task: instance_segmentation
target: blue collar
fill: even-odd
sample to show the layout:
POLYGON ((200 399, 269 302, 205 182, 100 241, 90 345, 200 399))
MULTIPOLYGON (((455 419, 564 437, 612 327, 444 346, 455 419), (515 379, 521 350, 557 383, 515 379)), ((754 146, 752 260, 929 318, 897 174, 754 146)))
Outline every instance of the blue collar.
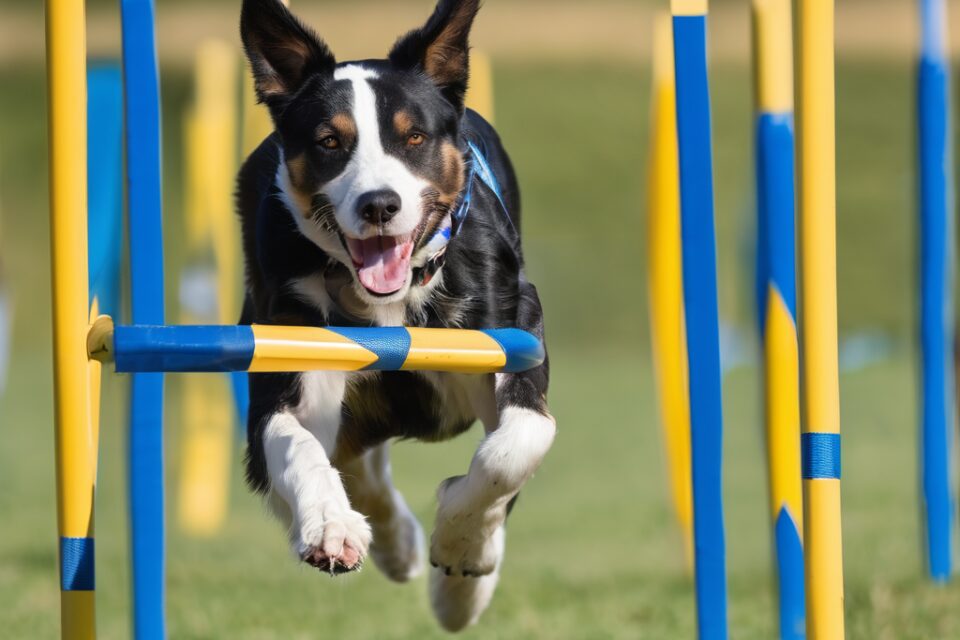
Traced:
POLYGON ((444 264, 447 248, 450 242, 459 232, 468 217, 472 204, 475 183, 477 178, 483 182, 496 197, 505 217, 513 228, 513 223, 509 216, 499 183, 484 154, 478 146, 471 141, 467 141, 468 151, 465 158, 467 170, 464 189, 461 193, 457 204, 450 215, 449 221, 445 220, 425 247, 432 249, 431 257, 414 275, 414 283, 425 287, 444 264))

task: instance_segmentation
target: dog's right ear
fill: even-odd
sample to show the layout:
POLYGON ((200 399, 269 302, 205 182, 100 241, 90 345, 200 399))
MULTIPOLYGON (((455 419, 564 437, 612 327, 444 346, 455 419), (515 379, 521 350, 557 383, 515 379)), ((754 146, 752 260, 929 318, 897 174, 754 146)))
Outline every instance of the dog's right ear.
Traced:
POLYGON ((252 69, 258 98, 269 107, 274 119, 310 77, 316 74, 332 75, 336 64, 335 58, 326 44, 308 27, 302 23, 278 0, 244 0, 241 13, 241 38, 252 69))

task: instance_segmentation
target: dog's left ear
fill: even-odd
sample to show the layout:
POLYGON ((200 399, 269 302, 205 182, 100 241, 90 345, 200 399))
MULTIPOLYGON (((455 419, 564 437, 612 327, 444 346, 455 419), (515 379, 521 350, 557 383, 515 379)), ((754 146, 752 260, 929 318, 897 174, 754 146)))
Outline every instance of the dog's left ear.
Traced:
POLYGON ((426 73, 439 87, 447 99, 459 112, 463 111, 469 76, 469 34, 481 0, 440 0, 433 14, 423 27, 412 31, 398 40, 389 55, 389 59, 395 66, 405 69, 419 69, 426 73))

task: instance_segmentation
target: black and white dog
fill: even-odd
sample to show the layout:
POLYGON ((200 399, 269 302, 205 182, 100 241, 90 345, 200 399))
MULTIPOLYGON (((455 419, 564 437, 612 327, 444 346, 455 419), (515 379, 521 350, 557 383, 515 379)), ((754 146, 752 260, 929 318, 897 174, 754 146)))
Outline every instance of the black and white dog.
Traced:
MULTIPOLYGON (((246 259, 247 295, 242 323, 318 326, 407 326, 481 329, 517 326, 543 338, 543 319, 536 289, 526 280, 520 242, 520 199, 511 164, 492 126, 463 106, 469 71, 469 34, 480 0, 441 0, 426 25, 400 38, 386 59, 338 63, 324 42, 276 0, 244 0, 241 21, 242 39, 253 71, 258 95, 270 110, 276 130, 249 158, 240 172, 238 196, 246 259)), ((547 364, 526 373, 477 376, 445 374, 338 372, 251 375, 247 478, 288 526, 294 552, 305 562, 333 575, 358 569, 368 552, 387 577, 403 582, 419 574, 424 559, 421 527, 392 483, 387 444, 395 437, 437 441, 457 436, 479 418, 487 431, 466 475, 443 481, 438 492, 438 514, 430 545, 431 601, 442 626, 455 631, 475 622, 492 597, 504 551, 504 523, 515 497, 540 464, 554 440, 555 424, 546 406, 547 364)))

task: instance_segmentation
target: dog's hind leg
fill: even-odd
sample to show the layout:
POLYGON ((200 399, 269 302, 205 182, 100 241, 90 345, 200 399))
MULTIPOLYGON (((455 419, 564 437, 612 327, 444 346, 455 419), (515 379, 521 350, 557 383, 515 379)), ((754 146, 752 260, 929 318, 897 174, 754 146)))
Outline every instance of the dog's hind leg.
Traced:
MULTIPOLYGON (((435 612, 444 628, 455 631, 475 622, 490 601, 503 555, 505 542, 504 525, 510 504, 541 463, 554 439, 556 428, 546 404, 548 374, 547 363, 533 370, 516 374, 498 374, 494 391, 497 408, 497 423, 490 428, 472 460, 468 475, 447 479, 439 489, 436 527, 431 540, 430 561, 435 568, 431 574, 431 599, 435 612)), ((535 288, 524 282, 518 307, 517 326, 543 338, 542 312, 535 288)))
POLYGON ((389 455, 389 444, 383 443, 341 467, 344 482, 351 501, 355 508, 366 515, 373 531, 373 539, 369 553, 379 569, 390 579, 396 582, 406 582, 420 575, 423 569, 425 553, 422 528, 400 493, 393 485, 389 455))

